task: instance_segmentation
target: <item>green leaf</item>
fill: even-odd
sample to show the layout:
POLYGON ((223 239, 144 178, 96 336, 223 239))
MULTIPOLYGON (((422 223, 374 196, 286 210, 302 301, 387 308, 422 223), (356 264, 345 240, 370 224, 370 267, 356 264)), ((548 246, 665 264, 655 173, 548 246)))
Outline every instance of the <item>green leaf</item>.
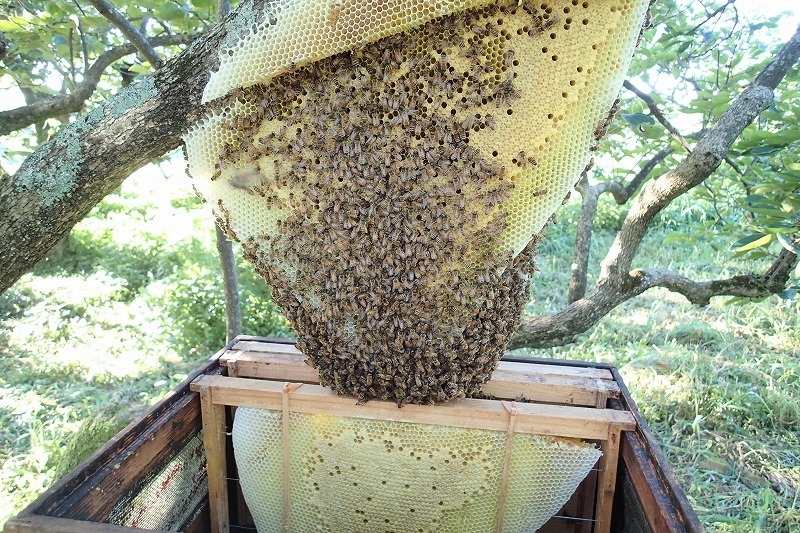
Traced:
POLYGON ((797 296, 798 290, 797 288, 790 288, 776 294, 781 298, 787 300, 793 299, 797 296))
POLYGON ((781 219, 791 218, 791 214, 785 212, 778 209, 770 208, 756 207, 752 207, 748 209, 754 213, 781 219))
POLYGON ((637 113, 625 114, 621 114, 622 119, 635 129, 641 132, 645 131, 643 125, 653 125, 657 122, 649 114, 637 113))
POLYGON ((150 72, 151 68, 147 66, 140 64, 135 64, 126 69, 137 74, 146 74, 150 72))
POLYGON ((774 237, 770 234, 763 234, 759 233, 748 236, 738 240, 731 247, 734 252, 743 252, 769 244, 774 237))
POLYGON ((757 156, 769 155, 769 154, 780 151, 783 148, 774 146, 758 146, 748 150, 749 154, 757 156))
POLYGON ((775 233, 776 237, 779 243, 788 251, 800 256, 800 247, 797 246, 782 233, 775 233))

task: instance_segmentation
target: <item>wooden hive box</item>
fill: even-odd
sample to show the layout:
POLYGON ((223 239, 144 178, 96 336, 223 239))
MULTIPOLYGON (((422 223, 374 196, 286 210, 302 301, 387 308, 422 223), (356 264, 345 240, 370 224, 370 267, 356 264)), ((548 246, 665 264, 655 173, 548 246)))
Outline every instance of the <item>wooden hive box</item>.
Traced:
POLYGON ((362 407, 317 385, 317 375, 289 340, 238 337, 175 390, 6 524, 5 531, 188 531, 254 531, 253 523, 239 487, 229 434, 236 406, 285 409, 286 382, 305 384, 291 394, 291 410, 361 417, 387 417, 391 420, 506 430, 509 418, 506 409, 511 401, 524 396, 527 402, 514 401, 517 431, 526 428, 533 433, 579 438, 598 443, 605 455, 560 511, 539 531, 586 533, 612 531, 630 532, 703 531, 701 526, 614 366, 570 361, 505 358, 483 392, 499 400, 459 400, 436 406, 408 405, 399 410, 393 403, 371 401, 362 407))

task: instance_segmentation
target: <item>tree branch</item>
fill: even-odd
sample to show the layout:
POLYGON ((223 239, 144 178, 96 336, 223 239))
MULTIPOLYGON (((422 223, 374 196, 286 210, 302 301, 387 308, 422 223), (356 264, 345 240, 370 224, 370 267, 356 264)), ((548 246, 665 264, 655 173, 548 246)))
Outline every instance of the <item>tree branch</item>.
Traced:
POLYGON ((716 170, 734 142, 748 125, 772 103, 774 90, 800 55, 800 27, 791 40, 784 45, 773 60, 748 88, 735 99, 713 127, 709 128, 699 140, 691 154, 671 171, 654 181, 648 183, 634 202, 613 245, 602 265, 599 285, 609 284, 620 289, 628 280, 628 270, 642 240, 655 216, 676 198, 701 183, 716 170))
POLYGON ((636 270, 630 273, 632 282, 623 292, 602 296, 596 293, 576 301, 557 313, 524 319, 519 329, 510 342, 508 348, 513 349, 524 347, 539 348, 558 346, 574 342, 577 336, 590 328, 601 318, 618 305, 654 287, 663 287, 683 295, 692 303, 703 306, 708 304, 711 298, 717 296, 728 296, 750 298, 759 298, 776 294, 784 290, 790 275, 798 261, 798 255, 783 249, 777 260, 764 275, 741 275, 714 281, 694 281, 675 272, 661 269, 636 270))
POLYGON ((521 326, 509 344, 509 348, 554 346, 572 342, 578 334, 585 332, 617 305, 660 283, 671 282, 674 289, 682 288, 698 302, 716 295, 762 296, 783 290, 788 276, 782 279, 782 272, 788 272, 797 261, 797 256, 790 252, 792 258, 783 253, 779 259, 782 264, 788 264, 788 270, 773 266, 768 273, 760 278, 763 285, 756 283, 754 278, 746 276, 706 283, 710 285, 693 285, 658 271, 630 271, 630 265, 651 223, 657 214, 673 200, 704 181, 720 164, 732 144, 749 124, 772 103, 774 90, 800 56, 800 27, 794 36, 784 45, 771 62, 758 76, 751 85, 738 96, 713 127, 709 128, 686 159, 658 179, 647 183, 636 199, 602 265, 600 278, 594 291, 553 314, 523 319, 521 326))
POLYGON ((739 275, 728 279, 700 282, 692 280, 675 272, 661 269, 653 269, 634 271, 632 275, 640 278, 643 286, 649 288, 658 286, 683 295, 693 304, 704 306, 709 304, 712 297, 719 296, 728 296, 748 298, 759 298, 782 292, 785 288, 791 273, 798 260, 798 256, 784 249, 770 268, 764 275, 739 275))
POLYGON ((162 61, 153 47, 147 40, 111 3, 106 0, 88 0, 98 11, 102 15, 116 26, 136 49, 145 56, 152 66, 156 69, 162 67, 162 61))
POLYGON ((236 261, 233 253, 232 244, 218 224, 215 222, 215 235, 216 245, 221 264, 221 270, 223 279, 226 315, 226 342, 230 342, 234 338, 242 333, 242 319, 239 293, 238 274, 236 268, 236 261))
POLYGON ((649 176, 656 166, 673 153, 672 148, 668 145, 657 152, 624 187, 622 194, 615 194, 614 197, 618 205, 622 205, 629 200, 649 176))
POLYGON ((632 92, 646 104, 652 116, 679 142, 686 153, 691 153, 691 149, 685 139, 674 125, 673 126, 661 111, 653 98, 649 95, 643 92, 633 85, 629 80, 625 80, 622 85, 632 92))
POLYGON ((625 186, 617 182, 603 182, 593 185, 589 184, 585 171, 576 185, 576 189, 581 195, 582 202, 580 216, 577 225, 573 259, 571 266, 569 290, 567 300, 570 304, 585 296, 586 289, 589 257, 594 221, 600 196, 605 193, 611 193, 619 206, 625 204, 657 165, 673 151, 670 147, 666 146, 656 153, 625 186))
MULTIPOLYGON (((84 74, 84 80, 76 86, 71 93, 54 97, 43 97, 31 104, 10 110, 0 112, 0 137, 12 132, 47 119, 80 111, 84 103, 95 91, 103 73, 111 64, 125 56, 136 52, 136 48, 131 44, 125 44, 108 50, 100 55, 84 74)), ((154 38, 151 41, 154 46, 166 46, 191 43, 198 36, 187 34, 178 34, 154 38)))
MULTIPOLYGON (((1 293, 35 264, 78 222, 105 196, 116 188, 133 172, 155 158, 180 146, 182 133, 203 115, 202 93, 212 69, 218 68, 218 49, 228 30, 224 25, 216 25, 196 40, 184 51, 150 76, 141 79, 122 90, 102 106, 77 118, 25 160, 13 177, 4 181, 0 190, 0 281, 1 293)), ((246 0, 240 5, 251 8, 257 0, 246 0)), ((128 44, 123 53, 131 53, 134 48, 128 44)))

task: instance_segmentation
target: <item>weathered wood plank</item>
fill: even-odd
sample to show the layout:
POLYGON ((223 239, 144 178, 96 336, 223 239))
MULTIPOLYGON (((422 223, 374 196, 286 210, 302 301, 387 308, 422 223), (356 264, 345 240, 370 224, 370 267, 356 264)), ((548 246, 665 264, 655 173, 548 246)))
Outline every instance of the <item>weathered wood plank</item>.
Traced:
POLYGON ((632 484, 642 505, 644 512, 653 531, 668 531, 678 533, 687 531, 687 525, 677 519, 678 514, 671 498, 664 488, 663 482, 655 470, 652 457, 648 455, 638 436, 634 432, 623 434, 621 446, 621 457, 625 465, 632 484))
MULTIPOLYGON (((598 368, 522 362, 514 361, 500 361, 498 370, 530 372, 532 370, 539 374, 548 374, 564 376, 584 377, 594 379, 601 379, 613 381, 613 374, 605 368, 598 368)), ((290 356, 302 356, 302 362, 306 357, 292 344, 277 343, 252 340, 240 340, 233 345, 231 352, 250 352, 284 354, 290 356)), ((221 364, 230 356, 224 353, 220 359, 221 364)))
MULTIPOLYGON (((521 396, 531 401, 588 406, 605 406, 606 399, 610 396, 618 396, 619 392, 618 386, 613 381, 587 377, 568 372, 561 374, 554 372, 539 374, 540 369, 550 366, 520 363, 509 363, 501 362, 499 368, 482 388, 484 394, 501 399, 514 399, 521 396)), ((305 356, 293 349, 284 351, 283 346, 265 344, 260 351, 243 351, 233 350, 226 353, 220 358, 220 364, 227 365, 231 376, 279 380, 307 383, 319 383, 318 371, 305 364, 305 356)))
POLYGON ((609 438, 600 442, 600 447, 603 454, 599 462, 599 467, 595 513, 595 526, 594 533, 610 533, 613 502, 615 492, 618 464, 621 433, 619 428, 611 427, 609 438))
POLYGON ((113 505, 138 483, 137 482, 163 463, 187 437, 200 429, 201 424, 199 400, 195 394, 188 394, 163 412, 157 424, 146 428, 133 439, 130 444, 95 472, 91 483, 87 483, 55 505, 50 514, 67 518, 99 522, 105 521, 113 505))
MULTIPOLYGON (((292 394, 292 412, 326 414, 338 416, 379 419, 384 420, 505 431, 508 423, 508 414, 499 402, 490 400, 462 399, 434 405, 409 405, 399 408, 392 402, 373 400, 358 406, 353 398, 339 395, 329 389, 316 385, 306 384, 292 394)), ((516 431, 524 433, 602 440, 609 438, 609 428, 613 426, 628 431, 636 427, 631 414, 623 411, 566 406, 519 403, 516 431)), ((194 391, 207 386, 211 392, 214 403, 234 406, 242 406, 278 410, 282 409, 282 391, 284 384, 279 382, 215 376, 201 376, 191 385, 194 391)))
POLYGON ((158 533, 159 530, 151 530, 121 526, 110 524, 69 519, 38 515, 21 514, 6 523, 4 529, 5 533, 40 533, 44 532, 53 533, 135 533, 139 532, 158 533))
POLYGON ((226 457, 226 429, 225 405, 213 402, 213 392, 210 387, 202 386, 199 390, 202 415, 203 435, 207 466, 211 533, 228 533, 230 524, 229 517, 226 457))
MULTIPOLYGON (((218 373, 222 370, 218 365, 216 358, 212 359, 194 372, 174 391, 122 430, 112 439, 89 457, 84 462, 58 481, 49 489, 26 508, 23 513, 27 515, 58 516, 57 510, 66 508, 85 497, 92 497, 92 487, 101 478, 114 471, 106 465, 117 465, 119 456, 140 442, 138 438, 142 432, 168 423, 164 415, 176 404, 188 396, 197 396, 189 390, 189 383, 198 376, 209 373, 218 373)), ((197 423, 199 428, 199 403, 197 403, 197 423)))

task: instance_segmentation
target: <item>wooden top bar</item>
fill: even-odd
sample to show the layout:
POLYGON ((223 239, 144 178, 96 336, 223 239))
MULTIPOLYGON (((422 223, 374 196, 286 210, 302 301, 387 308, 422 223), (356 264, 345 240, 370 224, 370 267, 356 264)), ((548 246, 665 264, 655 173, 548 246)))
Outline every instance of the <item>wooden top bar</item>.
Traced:
MULTIPOLYGON (((619 397, 619 389, 609 370, 501 361, 491 380, 482 386, 482 393, 500 399, 515 399, 521 397, 531 401, 572 405, 593 406, 605 406, 605 400, 609 397, 619 397)), ((220 364, 227 365, 232 376, 310 383, 319 383, 318 372, 305 363, 305 356, 292 345, 247 341, 240 341, 220 357, 220 364)))
MULTIPOLYGON (((613 382, 614 378, 610 370, 603 368, 597 368, 536 363, 501 361, 498 370, 521 370, 527 372, 533 371, 538 374, 547 374, 609 380, 613 382)), ((222 364, 231 353, 240 352, 257 352, 276 353, 301 356, 305 359, 305 355, 292 344, 245 340, 241 340, 234 343, 230 350, 222 354, 220 360, 222 364)))
MULTIPOLYGON (((339 416, 501 431, 507 431, 509 424, 509 413, 498 400, 462 399, 434 405, 406 405, 399 409, 394 402, 373 400, 358 406, 352 397, 337 395, 333 390, 317 385, 305 384, 290 394, 291 412, 339 416)), ((523 403, 514 403, 517 410, 515 432, 586 439, 607 440, 613 431, 632 430, 637 426, 630 412, 605 409, 523 403)), ((203 391, 209 395, 213 404, 278 410, 282 410, 284 382, 215 376, 200 376, 190 385, 193 391, 203 391)))

